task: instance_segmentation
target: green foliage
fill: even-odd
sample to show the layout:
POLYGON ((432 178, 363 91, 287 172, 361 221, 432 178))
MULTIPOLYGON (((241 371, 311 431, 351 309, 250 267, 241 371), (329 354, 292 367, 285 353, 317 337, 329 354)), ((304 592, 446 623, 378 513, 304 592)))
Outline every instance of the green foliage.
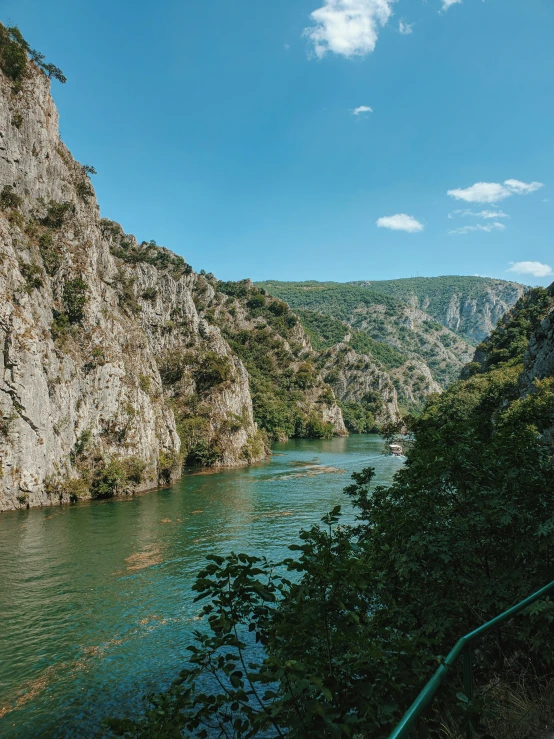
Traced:
POLYGON ((18 129, 20 129, 24 121, 24 120, 23 116, 19 113, 17 113, 13 115, 12 120, 12 124, 18 129))
POLYGON ((149 394, 151 387, 151 378, 143 374, 140 374, 138 380, 139 378, 139 387, 142 392, 149 394))
MULTIPOLYGON (((293 739, 356 737, 385 738, 459 636, 467 633, 551 581, 554 550, 554 519, 552 508, 554 477, 550 432, 554 424, 554 377, 539 381, 523 396, 521 386, 521 334, 545 316, 554 302, 537 293, 529 296, 491 338, 492 366, 429 399, 422 414, 408 422, 415 440, 409 452, 409 463, 398 472, 392 485, 369 488, 375 472, 371 467, 353 474, 353 483, 344 490, 358 515, 353 526, 342 524, 338 505, 319 525, 301 533, 301 544, 291 546, 292 556, 277 564, 245 554, 209 557, 194 586, 203 607, 204 623, 189 647, 189 660, 169 690, 149 698, 149 708, 141 720, 113 720, 110 727, 116 735, 144 739, 157 736, 286 737, 293 739)), ((474 657, 477 685, 486 685, 497 673, 514 676, 530 663, 536 675, 553 674, 552 603, 547 599, 481 640, 474 657)), ((439 717, 449 716, 453 723, 494 721, 495 702, 488 701, 489 715, 478 716, 485 703, 480 695, 472 705, 460 691, 462 672, 458 666, 435 699, 434 712, 427 712, 416 732, 419 736, 442 737, 439 717)))
POLYGON ((248 437, 245 445, 242 450, 241 455, 244 459, 250 463, 254 460, 258 460, 265 455, 269 454, 269 450, 266 435, 263 431, 259 430, 248 437))
POLYGON ((76 441, 71 456, 73 460, 74 460, 80 457, 87 451, 91 441, 92 435, 90 429, 86 429, 88 430, 83 431, 76 441))
POLYGON ((312 423, 308 415, 299 405, 304 397, 305 388, 312 388, 317 378, 315 370, 310 363, 302 363, 296 372, 294 359, 290 352, 284 347, 282 339, 263 327, 254 331, 248 330, 232 331, 228 326, 224 326, 224 334, 233 350, 243 361, 248 371, 252 396, 255 420, 261 429, 265 430, 271 439, 282 439, 294 436, 304 437, 315 435, 319 438, 325 437, 329 432, 329 425, 322 425, 323 421, 315 416, 312 423))
POLYGON ((17 418, 17 413, 10 413, 6 414, 2 413, 0 416, 0 437, 6 440, 8 440, 12 422, 17 418))
POLYGON ((185 460, 185 466, 191 466, 210 467, 217 463, 222 458, 222 450, 211 440, 204 438, 199 438, 195 443, 189 443, 185 460))
POLYGON ((154 240, 148 242, 144 241, 139 245, 126 236, 119 224, 102 218, 101 223, 102 234, 111 240, 110 251, 116 257, 129 264, 149 264, 160 270, 168 270, 176 280, 183 275, 192 274, 192 267, 186 263, 184 259, 164 247, 158 246, 154 240))
POLYGON ((159 456, 157 466, 158 478, 159 484, 170 484, 176 472, 180 466, 180 461, 178 457, 175 453, 167 451, 163 451, 159 456))
POLYGON ((157 289, 153 287, 149 287, 144 290, 141 295, 141 298, 145 300, 152 301, 156 300, 158 294, 157 289))
POLYGON ((392 369, 402 366, 406 360, 406 356, 393 347, 381 341, 376 341, 366 334, 360 331, 353 330, 350 345, 358 354, 365 354, 371 357, 387 369, 392 369))
POLYGON ((298 314, 316 350, 322 351, 342 342, 348 334, 348 345, 356 352, 370 357, 386 371, 401 367, 411 355, 428 364, 436 380, 445 387, 457 377, 462 366, 453 359, 444 359, 441 337, 446 334, 445 329, 435 321, 425 321, 421 327, 416 324, 412 326, 406 325, 406 295, 389 295, 379 290, 380 282, 368 285, 310 282, 288 283, 272 282, 260 283, 269 293, 287 301, 298 314))
POLYGON ((89 496, 89 487, 87 481, 82 477, 63 478, 47 477, 44 484, 46 494, 50 497, 54 497, 61 501, 68 497, 71 502, 76 502, 80 499, 89 496))
POLYGON ((286 301, 293 310, 304 309, 328 315, 345 322, 349 322, 353 313, 360 305, 371 307, 376 305, 383 306, 391 311, 398 311, 402 304, 394 298, 366 288, 338 283, 320 283, 311 281, 296 283, 270 281, 258 284, 268 292, 286 301))
POLYGON ((42 225, 54 229, 61 229, 65 223, 67 218, 70 214, 75 212, 75 206, 70 201, 61 202, 51 201, 48 205, 46 215, 41 220, 42 225))
POLYGON ((547 290, 543 288, 535 288, 518 301, 514 309, 501 320, 496 329, 486 342, 479 345, 478 351, 483 357, 483 368, 486 369, 506 363, 517 363, 522 361, 531 335, 537 328, 552 300, 547 290))
POLYGON ((192 374, 199 394, 205 394, 215 387, 231 380, 233 376, 233 365, 230 359, 226 356, 209 351, 203 355, 199 363, 193 370, 192 374))
POLYGON ((51 277, 55 275, 61 266, 62 260, 61 254, 54 244, 52 232, 48 230, 43 233, 39 238, 39 249, 46 273, 51 277))
POLYGON ((65 310, 65 314, 69 323, 74 324, 81 323, 84 316, 84 308, 88 300, 88 284, 80 277, 68 281, 64 283, 62 297, 65 310))
POLYGON ((6 28, 0 24, 0 68, 5 75, 12 79, 16 83, 22 80, 26 71, 28 58, 25 49, 13 39, 12 29, 6 28))
POLYGON ((508 289, 515 283, 508 283, 503 280, 471 276, 463 276, 451 275, 429 278, 423 277, 350 283, 356 286, 366 285, 371 289, 402 301, 413 296, 417 299, 417 304, 433 317, 438 321, 442 322, 447 313, 453 296, 457 295, 475 301, 487 297, 491 291, 508 289))
POLYGON ((127 481, 135 485, 139 485, 143 480, 144 474, 147 464, 142 460, 135 456, 127 456, 120 461, 127 481))
POLYGON ((51 63, 46 63, 44 55, 32 49, 17 27, 6 27, 0 23, 0 68, 2 72, 16 83, 15 90, 18 91, 22 82, 28 71, 29 63, 29 57, 45 74, 58 80, 63 84, 67 81, 61 70, 51 63))
POLYGON ((93 196, 94 193, 91 185, 87 178, 78 181, 75 186, 77 195, 85 202, 87 202, 89 198, 93 196))
POLYGON ((165 387, 169 387, 178 383, 183 377, 186 368, 194 362, 194 356, 189 352, 184 352, 175 350, 169 352, 159 359, 158 366, 162 383, 165 387))
POLYGON ((55 341, 63 341, 67 336, 71 328, 69 319, 66 313, 53 310, 53 318, 50 329, 52 336, 55 341))
POLYGON ((135 279, 126 275, 122 269, 119 269, 117 273, 114 281, 117 291, 119 306, 128 313, 132 315, 138 315, 141 310, 140 304, 138 303, 134 289, 135 279))
POLYGON ((13 208, 19 208, 23 202, 23 198, 13 191, 13 187, 10 185, 5 185, 2 190, 0 194, 0 208, 4 209, 13 208))
POLYGON ((325 421, 315 413, 312 413, 305 421, 303 418, 302 426, 297 425, 296 432, 296 436, 305 436, 311 438, 321 438, 323 439, 332 438, 334 432, 334 428, 332 424, 325 421))
POLYGON ((303 362, 298 368, 294 377, 293 380, 295 386, 302 389, 307 389, 311 388, 316 384, 318 377, 315 367, 309 362, 303 362))
POLYGON ((43 272, 40 266, 33 262, 30 263, 22 263, 20 266, 20 270, 26 282, 28 292, 43 287, 43 272))
POLYGON ((142 482, 146 463, 133 455, 128 457, 114 457, 107 461, 101 458, 97 462, 92 471, 92 478, 90 484, 91 497, 100 499, 113 497, 117 495, 132 493, 137 485, 142 482))
POLYGON ((362 434, 375 432, 377 431, 374 414, 368 409, 367 405, 357 402, 341 402, 339 404, 342 411, 345 425, 348 431, 352 433, 358 433, 362 434))
POLYGON ((90 491, 93 498, 109 498, 121 493, 125 488, 127 480, 124 469, 119 460, 115 459, 99 467, 96 471, 91 483, 90 491))
POLYGON ((290 310, 289 306, 281 300, 276 300, 267 296, 264 289, 253 286, 249 279, 236 282, 217 282, 217 289, 219 293, 242 300, 247 311, 251 317, 256 318, 262 317, 274 330, 284 337, 288 336, 297 323, 297 318, 290 310))

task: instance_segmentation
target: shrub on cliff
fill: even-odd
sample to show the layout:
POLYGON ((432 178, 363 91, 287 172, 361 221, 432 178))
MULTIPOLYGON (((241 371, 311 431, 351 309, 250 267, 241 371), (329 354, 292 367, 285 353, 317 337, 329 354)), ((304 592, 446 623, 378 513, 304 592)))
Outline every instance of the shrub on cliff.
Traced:
POLYGON ((80 277, 68 281, 64 284, 63 291, 63 302, 68 321, 72 324, 79 323, 83 320, 84 314, 84 308, 88 300, 88 284, 80 277))
POLYGON ((193 375, 196 385, 199 394, 205 393, 217 386, 232 379, 233 375, 233 366, 231 360, 226 356, 209 351, 202 357, 198 366, 194 368, 193 375))
POLYGON ((27 73, 29 65, 29 58, 50 78, 54 77, 63 84, 67 81, 61 70, 51 63, 45 62, 45 56, 39 52, 32 49, 17 26, 7 27, 0 23, 0 70, 16 84, 16 92, 27 73))
POLYGON ((13 187, 9 185, 5 185, 2 190, 0 194, 0 208, 5 209, 12 209, 19 208, 23 202, 23 198, 13 191, 13 187))

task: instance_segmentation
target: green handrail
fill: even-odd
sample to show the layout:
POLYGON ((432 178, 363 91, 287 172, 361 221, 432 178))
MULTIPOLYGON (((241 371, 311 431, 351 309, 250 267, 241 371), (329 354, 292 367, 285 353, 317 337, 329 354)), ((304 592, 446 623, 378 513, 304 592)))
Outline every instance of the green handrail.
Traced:
MULTIPOLYGON (((457 659, 463 652, 464 680, 464 690, 469 702, 473 697, 472 654, 471 643, 492 628, 507 621, 554 589, 554 581, 503 613, 459 639, 456 644, 417 697, 400 722, 390 735, 388 739, 406 739, 413 725, 430 703, 442 682, 457 659)), ((468 737, 473 736, 473 730, 468 728, 468 737)))

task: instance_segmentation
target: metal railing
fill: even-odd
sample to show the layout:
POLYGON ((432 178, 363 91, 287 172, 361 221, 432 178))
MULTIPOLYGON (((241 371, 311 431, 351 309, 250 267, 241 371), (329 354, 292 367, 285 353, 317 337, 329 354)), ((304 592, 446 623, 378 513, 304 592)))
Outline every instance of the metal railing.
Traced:
MULTIPOLYGON (((554 581, 553 581, 518 604, 471 632, 460 638, 456 644, 417 697, 400 722, 390 735, 388 739, 406 739, 417 720, 429 705, 441 684, 460 655, 463 654, 464 694, 470 703, 473 699, 473 642, 491 629, 504 623, 547 594, 554 589, 554 581)), ((471 739, 474 735, 473 729, 470 724, 467 729, 467 739, 471 739)))

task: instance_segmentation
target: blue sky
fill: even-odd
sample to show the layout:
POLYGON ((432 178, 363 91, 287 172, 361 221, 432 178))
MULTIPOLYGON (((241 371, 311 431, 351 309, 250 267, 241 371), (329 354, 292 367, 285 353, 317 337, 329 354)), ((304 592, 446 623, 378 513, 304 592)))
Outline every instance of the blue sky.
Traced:
POLYGON ((0 20, 19 25, 29 42, 65 71, 69 83, 52 87, 60 112, 61 136, 79 161, 96 166, 95 185, 103 216, 116 220, 140 239, 154 239, 222 279, 356 280, 447 274, 481 274, 539 284, 552 282, 554 218, 554 101, 552 79, 554 67, 554 5, 551 0, 229 0, 153 0, 76 2, 69 0, 0 0, 0 20))

